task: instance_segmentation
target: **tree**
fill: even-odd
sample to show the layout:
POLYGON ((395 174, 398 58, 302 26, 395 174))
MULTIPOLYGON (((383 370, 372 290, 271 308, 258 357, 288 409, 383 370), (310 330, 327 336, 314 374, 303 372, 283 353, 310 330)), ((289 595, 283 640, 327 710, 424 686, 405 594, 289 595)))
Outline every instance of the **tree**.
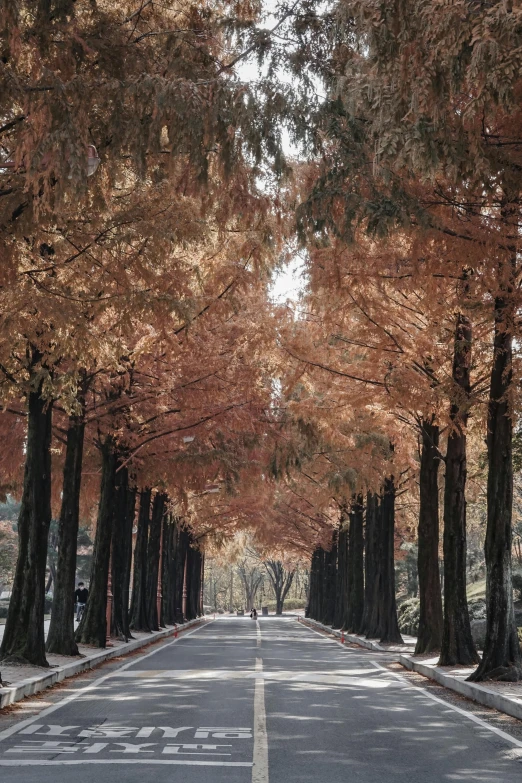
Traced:
POLYGON ((281 561, 277 560, 265 560, 264 564, 272 585, 276 599, 276 614, 280 616, 283 612, 284 602, 292 585, 295 574, 295 568, 286 569, 281 561))

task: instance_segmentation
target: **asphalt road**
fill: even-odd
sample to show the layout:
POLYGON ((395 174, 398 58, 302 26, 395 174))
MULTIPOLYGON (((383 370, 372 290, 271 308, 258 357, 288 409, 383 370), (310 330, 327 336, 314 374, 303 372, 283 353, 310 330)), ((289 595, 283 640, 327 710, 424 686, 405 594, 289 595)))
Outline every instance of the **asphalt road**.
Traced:
POLYGON ((222 783, 400 783, 463 781, 478 783, 520 783, 522 742, 510 738, 479 719, 408 684, 381 667, 377 653, 345 647, 306 628, 291 618, 262 618, 256 623, 248 618, 220 618, 163 645, 82 687, 70 685, 64 690, 64 698, 29 718, 22 718, 0 732, 0 779, 15 783, 106 783, 113 780, 146 783, 222 783))

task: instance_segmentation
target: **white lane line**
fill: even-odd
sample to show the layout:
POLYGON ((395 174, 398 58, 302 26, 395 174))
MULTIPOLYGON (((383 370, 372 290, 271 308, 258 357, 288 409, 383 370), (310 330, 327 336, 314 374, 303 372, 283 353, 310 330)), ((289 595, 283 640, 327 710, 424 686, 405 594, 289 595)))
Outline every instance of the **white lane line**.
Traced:
MULTIPOLYGON (((401 683, 405 689, 418 692, 422 696, 427 697, 433 701, 438 703, 450 710, 458 713, 476 724, 516 746, 522 748, 522 741, 518 740, 505 732, 489 724, 474 714, 441 699, 421 687, 411 685, 405 677, 400 674, 395 673, 373 660, 369 662, 376 668, 384 672, 401 683)), ((308 630, 321 636, 328 641, 330 641, 344 649, 347 652, 355 652, 348 649, 338 640, 324 635, 312 628, 303 624, 308 630)), ((372 651, 362 648, 361 653, 366 655, 372 651)))
MULTIPOLYGON (((264 678, 257 676, 255 682, 254 705, 254 742, 252 776, 252 783, 269 783, 268 748, 268 741, 266 725, 265 696, 265 691, 264 678)), ((263 662, 261 658, 257 658, 255 669, 256 673, 263 673, 263 662)))
POLYGON ((261 635, 261 630, 259 621, 257 618, 256 622, 257 630, 257 647, 261 647, 262 636, 261 635))
POLYGON ((224 767, 252 767, 252 762, 233 762, 178 760, 129 759, 125 760, 109 759, 91 759, 59 760, 10 760, 8 761, 0 760, 0 766, 20 767, 21 766, 63 766, 68 765, 105 764, 133 764, 162 765, 203 766, 224 767))
POLYGON ((121 672, 138 663, 175 644, 181 639, 187 638, 208 625, 208 623, 203 623, 193 630, 154 650, 137 658, 133 658, 128 662, 115 671, 109 673, 99 678, 92 683, 70 694, 62 700, 51 706, 43 710, 36 715, 19 722, 7 729, 0 732, 0 741, 18 732, 20 729, 33 723, 63 707, 88 692, 97 688, 102 683, 112 677, 116 676, 121 672))
POLYGON ((417 692, 421 695, 430 699, 459 714, 518 747, 522 748, 522 741, 518 740, 505 732, 489 724, 478 716, 439 698, 430 692, 418 686, 411 685, 405 677, 400 674, 391 672, 385 667, 375 661, 371 661, 372 665, 386 673, 399 681, 405 686, 405 690, 409 690, 417 692))

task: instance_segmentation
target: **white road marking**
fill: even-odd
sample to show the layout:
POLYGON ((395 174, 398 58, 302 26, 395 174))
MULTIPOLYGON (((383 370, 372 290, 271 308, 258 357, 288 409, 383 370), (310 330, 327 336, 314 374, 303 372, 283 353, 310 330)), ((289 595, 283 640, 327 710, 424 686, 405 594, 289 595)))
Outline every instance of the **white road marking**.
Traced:
MULTIPOLYGON (((391 672, 390 670, 373 660, 369 662, 376 668, 384 672, 402 684, 404 689, 418 692, 421 696, 426 697, 450 710, 454 711, 490 732, 495 734, 510 743, 518 747, 522 748, 522 742, 505 732, 489 724, 477 716, 438 697, 420 687, 411 685, 403 675, 391 672)), ((348 653, 353 653, 354 651, 345 647, 339 640, 325 635, 315 629, 303 624, 302 626, 322 637, 322 638, 339 646, 348 653)), ((361 653, 370 653, 371 651, 362 648, 361 653)))
POLYGON ((256 622, 257 630, 257 647, 261 647, 262 638, 261 634, 261 630, 259 621, 257 618, 256 622))
POLYGON ((424 696, 460 714, 468 719, 516 746, 522 748, 522 741, 518 740, 505 732, 489 724, 478 716, 439 698, 430 692, 418 686, 411 685, 403 675, 391 672, 385 667, 375 661, 371 661, 372 665, 379 669, 384 671, 389 675, 401 682, 406 690, 415 691, 424 696))
POLYGON ((167 644, 161 646, 156 649, 137 658, 133 658, 120 668, 99 678, 92 683, 70 694, 62 700, 51 706, 43 710, 37 715, 26 719, 0 732, 0 741, 16 733, 22 728, 31 724, 52 713, 73 701, 89 691, 97 688, 103 682, 136 664, 175 644, 181 639, 187 638, 195 633, 205 626, 209 623, 203 623, 193 630, 180 636, 167 644))
POLYGON ((154 765, 152 764, 169 765, 202 766, 225 767, 247 767, 251 768, 253 766, 251 762, 200 761, 193 760, 135 759, 93 759, 77 758, 79 759, 55 760, 0 760, 0 766, 20 767, 23 766, 53 766, 76 765, 97 764, 101 765, 106 764, 141 764, 154 765))
MULTIPOLYGON (((254 699, 254 742, 252 776, 252 783, 269 783, 268 748, 268 741, 266 725, 265 696, 264 678, 256 676, 254 699)), ((263 672, 263 662, 261 658, 256 658, 256 675, 257 675, 263 672)))

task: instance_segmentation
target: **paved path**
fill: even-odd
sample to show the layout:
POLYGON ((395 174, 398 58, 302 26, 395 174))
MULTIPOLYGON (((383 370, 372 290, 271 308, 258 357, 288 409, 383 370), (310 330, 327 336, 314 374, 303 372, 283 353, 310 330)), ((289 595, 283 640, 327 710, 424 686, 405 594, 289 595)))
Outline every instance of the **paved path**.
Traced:
MULTIPOLYGON (((50 624, 50 620, 45 620, 44 622, 44 626, 45 638, 47 638, 47 636, 50 624)), ((5 627, 5 623, 1 623, 3 624, 0 624, 0 641, 1 643, 4 633, 5 627)), ((76 622, 75 625, 76 627, 76 622)))
POLYGON ((83 689, 69 685, 62 700, 0 732, 0 766, 9 767, 0 776, 12 783, 107 783, 116 779, 131 783, 348 783, 435 783, 457 781, 472 783, 520 783, 521 767, 515 756, 521 753, 522 743, 512 744, 479 719, 412 687, 380 666, 383 654, 347 648, 299 625, 294 618, 262 618, 256 623, 247 618, 217 619, 102 676, 83 689))

